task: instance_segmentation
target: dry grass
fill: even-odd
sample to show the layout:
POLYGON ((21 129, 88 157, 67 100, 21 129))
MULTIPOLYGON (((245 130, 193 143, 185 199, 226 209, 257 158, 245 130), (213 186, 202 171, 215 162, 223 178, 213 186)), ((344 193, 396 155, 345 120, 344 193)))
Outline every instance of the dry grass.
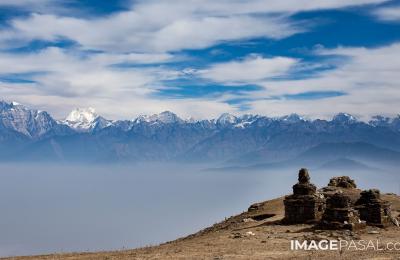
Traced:
MULTIPOLYGON (((250 212, 246 212, 232 217, 190 236, 157 246, 129 250, 106 252, 59 254, 36 256, 6 258, 15 260, 30 259, 57 259, 68 260, 77 259, 81 260, 92 259, 206 259, 399 259, 400 251, 346 251, 342 252, 336 251, 290 251, 290 239, 321 238, 333 239, 339 237, 350 239, 378 239, 383 243, 387 241, 400 241, 400 229, 394 226, 386 229, 379 229, 379 234, 369 234, 370 227, 366 230, 351 234, 337 231, 333 232, 314 232, 311 225, 292 225, 288 226, 279 224, 279 220, 283 218, 283 197, 258 204, 258 208, 250 212), (248 220, 256 215, 273 216, 269 218, 257 221, 248 220)), ((400 210, 400 197, 392 194, 383 196, 383 198, 392 202, 393 210, 397 215, 400 210)))

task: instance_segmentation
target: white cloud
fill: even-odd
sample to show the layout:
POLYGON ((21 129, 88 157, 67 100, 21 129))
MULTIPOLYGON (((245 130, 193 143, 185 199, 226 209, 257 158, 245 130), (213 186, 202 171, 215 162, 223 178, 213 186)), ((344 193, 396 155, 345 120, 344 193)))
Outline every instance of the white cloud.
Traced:
POLYGON ((206 47, 222 41, 243 39, 254 37, 282 38, 301 31, 284 18, 277 18, 265 17, 255 18, 247 15, 222 17, 197 17, 192 14, 179 14, 175 17, 166 16, 161 18, 150 19, 154 14, 143 14, 132 11, 123 13, 106 18, 87 20, 81 18, 61 17, 53 15, 35 14, 25 19, 20 19, 12 21, 12 29, 0 32, 0 39, 6 40, 29 41, 35 39, 54 41, 61 37, 70 39, 79 43, 85 49, 126 52, 159 52, 174 51, 184 49, 194 49, 206 47))
POLYGON ((103 116, 110 119, 131 119, 143 114, 149 114, 159 113, 168 110, 176 113, 183 118, 187 118, 191 117, 198 118, 214 118, 226 112, 235 113, 235 108, 225 103, 213 100, 197 98, 193 99, 157 99, 151 98, 145 95, 129 95, 125 94, 114 96, 102 95, 104 96, 84 95, 80 95, 72 98, 56 94, 43 95, 40 91, 35 91, 36 84, 9 84, 0 82, 0 95, 8 100, 17 100, 21 103, 32 107, 50 112, 55 118, 60 119, 64 118, 69 112, 77 107, 95 107, 97 112, 103 116))
POLYGON ((49 0, 3 0, 1 1, 0 2, 0 6, 5 6, 22 7, 26 7, 44 5, 48 4, 53 1, 49 0))
POLYGON ((223 83, 254 83, 264 79, 276 77, 284 75, 295 65, 297 64, 297 60, 292 58, 282 57, 264 58, 260 56, 251 55, 242 60, 216 64, 205 70, 199 72, 199 75, 204 78, 223 83))
MULTIPOLYGON (((357 5, 384 3, 386 0, 330 0, 320 1, 298 0, 276 1, 254 0, 245 1, 229 0, 214 1, 210 0, 188 0, 160 1, 150 0, 148 1, 135 1, 131 10, 97 18, 80 18, 56 15, 51 13, 32 14, 32 16, 23 19, 19 18, 14 20, 9 31, 0 31, 0 41, 29 41, 33 39, 52 40, 62 37, 68 38, 77 42, 84 48, 110 51, 131 52, 160 52, 207 47, 222 41, 246 39, 252 37, 282 38, 306 30, 308 26, 295 24, 286 17, 292 13, 320 9, 340 8, 357 5)), ((20 5, 25 2, 27 6, 33 5, 34 1, 26 1, 18 0, 13 4, 20 5)), ((45 6, 49 1, 41 0, 38 5, 45 6)), ((5 0, 9 5, 13 1, 5 0)))
POLYGON ((400 101, 400 43, 371 49, 365 48, 358 48, 342 47, 334 49, 322 49, 317 52, 318 55, 340 55, 349 58, 347 62, 335 69, 323 72, 316 77, 299 80, 267 81, 263 81, 264 90, 249 95, 256 100, 250 103, 253 107, 253 111, 258 113, 276 115, 280 115, 295 112, 313 117, 330 117, 334 114, 340 112, 347 112, 352 113, 366 119, 374 114, 396 115, 400 112, 398 108, 400 101), (296 94, 308 92, 318 92, 321 91, 341 91, 347 95, 325 99, 311 100, 289 100, 287 99, 273 100, 260 99, 259 97, 266 97, 283 96, 289 94, 296 94))
MULTIPOLYGON (((32 40, 54 40, 66 38, 79 43, 78 49, 68 51, 60 48, 48 48, 38 52, 15 54, 0 53, 0 74, 43 72, 32 76, 36 83, 28 84, 0 82, 0 95, 6 99, 19 101, 52 112, 57 117, 62 117, 71 109, 77 106, 93 106, 102 114, 111 118, 132 117, 138 114, 160 112, 164 110, 172 110, 183 116, 212 117, 224 112, 234 112, 236 108, 223 102, 228 98, 235 98, 232 94, 216 99, 156 99, 150 95, 162 79, 179 77, 179 73, 158 65, 125 69, 111 66, 119 63, 150 64, 174 61, 178 58, 172 51, 203 48, 222 42, 260 37, 279 39, 307 30, 309 24, 297 24, 290 19, 290 15, 297 12, 322 9, 343 8, 350 6, 382 3, 386 0, 329 0, 321 1, 299 0, 274 1, 270 0, 251 0, 247 1, 231 0, 207 0, 135 1, 130 10, 104 16, 86 18, 82 15, 78 17, 59 10, 54 1, 42 0, 0 0, 0 6, 12 6, 32 11, 30 16, 11 20, 9 29, 4 27, 0 30, 0 48, 18 47, 32 40), (89 49, 105 51, 83 56, 81 51, 89 49)), ((341 48, 321 51, 318 55, 335 54, 352 57, 350 62, 332 71, 324 72, 316 78, 301 80, 268 81, 269 78, 284 75, 301 63, 295 59, 284 57, 272 57, 250 56, 242 60, 213 65, 197 73, 202 77, 219 82, 234 82, 263 84, 265 90, 247 96, 257 99, 249 104, 254 108, 250 112, 265 114, 283 114, 295 112, 310 115, 327 115, 338 111, 357 112, 362 111, 366 115, 377 112, 393 114, 399 101, 398 73, 399 69, 398 44, 376 49, 341 48), (344 91, 349 95, 330 99, 309 101, 283 100, 262 100, 258 98, 320 90, 344 91)))
MULTIPOLYGON (((72 9, 68 7, 63 5, 63 4, 68 2, 64 0, 59 1, 57 0, 0 0, 0 8, 4 7, 7 8, 18 9, 19 11, 30 12, 50 13, 57 14, 71 14, 72 9)), ((75 13, 79 13, 79 10, 74 10, 75 13)))
POLYGON ((0 96, 10 101, 15 100, 39 109, 48 111, 57 118, 64 118, 68 112, 78 106, 86 107, 90 106, 95 107, 100 114, 112 119, 123 118, 129 119, 143 113, 150 114, 167 110, 174 111, 184 117, 194 116, 201 118, 218 115, 226 111, 233 112, 235 109, 226 104, 214 100, 200 99, 157 99, 151 96, 159 81, 165 78, 173 78, 177 76, 176 72, 158 67, 139 67, 127 68, 109 67, 115 63, 128 62, 132 63, 137 62, 142 63, 150 60, 155 61, 170 61, 172 56, 165 54, 154 55, 144 54, 124 54, 99 53, 86 56, 82 56, 76 53, 58 48, 53 47, 34 53, 28 54, 10 54, 0 53, 0 75, 15 74, 38 73, 32 75, 33 83, 24 83, 0 82, 0 96))
MULTIPOLYGON (((158 99, 148 95, 152 93, 152 87, 160 78, 180 76, 173 71, 166 71, 160 68, 136 68, 127 70, 109 68, 109 64, 122 60, 119 54, 99 54, 84 58, 70 54, 58 48, 51 48, 32 55, 0 54, 0 74, 5 74, 10 72, 23 73, 42 70, 50 73, 33 76, 38 83, 26 84, 0 82, 0 95, 10 100, 16 100, 53 113, 58 118, 65 116, 69 111, 77 106, 93 106, 102 114, 111 118, 130 118, 143 113, 151 114, 165 110, 175 111, 184 118, 193 115, 199 118, 211 118, 223 112, 239 113, 235 107, 223 102, 233 98, 248 98, 251 109, 247 112, 276 116, 295 112, 312 117, 328 118, 339 112, 348 112, 365 119, 375 114, 394 115, 399 114, 398 105, 400 101, 400 43, 372 49, 342 47, 334 49, 319 49, 316 55, 339 55, 347 57, 346 62, 335 69, 322 72, 316 77, 298 80, 266 80, 262 78, 269 73, 278 73, 265 68, 262 62, 271 65, 275 59, 286 59, 277 57, 268 59, 257 56, 251 56, 241 62, 232 62, 238 75, 232 75, 237 80, 252 82, 256 81, 264 86, 263 90, 237 96, 233 94, 225 95, 219 98, 177 99, 158 99), (342 91, 348 95, 318 100, 269 99, 267 98, 313 91, 342 91), (254 67, 256 73, 251 69, 252 65, 242 66, 247 62, 260 64, 254 67), (244 74, 248 78, 241 78, 244 74)), ((229 75, 218 74, 217 80, 230 80, 229 75)), ((293 61, 289 61, 280 70, 284 73, 293 61)))
POLYGON ((163 76, 156 73, 162 73, 161 70, 146 68, 122 69, 110 67, 110 65, 121 62, 133 62, 144 57, 133 54, 122 55, 102 54, 93 54, 87 57, 82 57, 77 54, 72 54, 62 49, 52 47, 37 53, 25 54, 0 54, 0 74, 25 74, 34 73, 31 77, 37 83, 25 92, 24 94, 36 93, 37 95, 50 96, 71 97, 75 98, 80 96, 84 98, 90 97, 93 99, 105 97, 118 99, 122 95, 130 96, 143 95, 152 90, 145 87, 163 76))
MULTIPOLYGON (((344 7, 369 4, 377 4, 387 1, 385 0, 330 0, 320 1, 298 0, 288 0, 284 1, 268 0, 249 0, 245 1, 233 0, 222 0, 218 1, 204 0, 171 0, 167 2, 158 0, 149 0, 129 1, 126 2, 133 2, 134 8, 139 9, 143 9, 150 8, 154 10, 162 11, 171 9, 190 10, 196 10, 196 12, 205 12, 218 15, 225 14, 238 14, 264 12, 293 12, 320 9, 340 8, 344 7)), ((0 6, 9 6, 24 7, 28 8, 32 6, 44 6, 53 3, 55 3, 60 6, 69 1, 45 0, 0 0, 0 6)))
POLYGON ((262 13, 278 13, 308 11, 322 9, 334 9, 360 5, 373 4, 377 4, 387 2, 387 0, 329 0, 321 1, 299 0, 288 0, 284 1, 268 0, 249 0, 245 1, 239 0, 221 0, 217 1, 209 0, 174 0, 166 2, 167 1, 153 0, 143 0, 138 2, 137 9, 150 9, 155 10, 161 13, 164 11, 169 11, 177 8, 182 11, 189 11, 196 14, 223 15, 262 13))
POLYGON ((374 13, 379 19, 386 21, 395 21, 399 22, 400 20, 400 6, 391 6, 393 7, 389 7, 381 8, 377 9, 374 13))
MULTIPOLYGON (((32 76, 38 83, 26 84, 0 82, 0 95, 10 100, 16 100, 51 112, 60 118, 75 106, 93 106, 102 114, 111 118, 130 118, 143 113, 149 114, 166 110, 172 110, 185 117, 192 115, 202 118, 209 118, 224 112, 238 112, 235 107, 224 103, 227 99, 238 98, 249 99, 250 111, 244 111, 274 116, 287 114, 295 112, 312 117, 328 118, 339 112, 348 112, 366 119, 374 114, 395 115, 399 113, 398 106, 400 102, 400 43, 376 48, 359 48, 341 47, 333 49, 317 49, 316 56, 337 55, 346 57, 346 62, 335 69, 322 72, 315 77, 298 80, 269 80, 264 77, 284 74, 293 66, 301 66, 301 62, 288 58, 280 57, 268 58, 252 55, 243 60, 211 66, 212 70, 197 72, 216 81, 231 81, 256 82, 264 87, 263 90, 240 95, 228 94, 218 98, 176 99, 158 99, 151 96, 155 84, 162 78, 170 78, 179 77, 178 73, 160 68, 135 68, 127 70, 109 67, 110 64, 137 59, 137 55, 107 54, 103 53, 84 57, 56 48, 49 48, 41 52, 28 55, 16 54, 0 54, 0 74, 17 73, 27 73, 35 71, 47 71, 47 73, 32 76), (267 98, 315 91, 342 91, 347 95, 317 100, 271 99, 267 98)), ((160 55, 160 59, 171 57, 160 55)), ((143 58, 139 55, 139 61, 143 58)))

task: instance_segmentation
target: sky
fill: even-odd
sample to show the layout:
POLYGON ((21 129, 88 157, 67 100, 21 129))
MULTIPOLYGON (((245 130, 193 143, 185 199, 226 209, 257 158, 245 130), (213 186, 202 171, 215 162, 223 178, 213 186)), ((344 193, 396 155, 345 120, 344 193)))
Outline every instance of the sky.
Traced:
POLYGON ((284 0, 116 0, 112 1, 86 0, 0 0, 0 99, 18 102, 50 113, 56 118, 62 119, 75 107, 94 107, 98 113, 109 119, 130 119, 142 114, 153 114, 167 110, 175 112, 181 117, 206 118, 216 117, 223 113, 279 116, 296 113, 309 118, 329 118, 340 112, 350 113, 361 119, 367 119, 374 115, 396 116, 400 111, 400 0, 284 0))

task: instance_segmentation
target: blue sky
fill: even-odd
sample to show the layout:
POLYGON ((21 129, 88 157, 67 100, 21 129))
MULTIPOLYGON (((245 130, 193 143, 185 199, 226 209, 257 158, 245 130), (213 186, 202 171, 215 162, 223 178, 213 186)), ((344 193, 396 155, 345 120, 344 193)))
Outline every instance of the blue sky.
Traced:
POLYGON ((400 93, 400 1, 370 0, 329 0, 323 1, 289 0, 285 1, 257 0, 240 1, 236 0, 170 0, 105 1, 85 0, 1 0, 0 5, 0 94, 4 100, 14 100, 49 112, 60 119, 75 107, 95 107, 99 113, 109 118, 131 118, 141 114, 149 114, 170 110, 183 117, 210 118, 225 112, 236 114, 254 113, 273 116, 297 113, 310 118, 328 118, 339 112, 351 113, 365 120, 377 113, 392 116, 399 114, 400 93))

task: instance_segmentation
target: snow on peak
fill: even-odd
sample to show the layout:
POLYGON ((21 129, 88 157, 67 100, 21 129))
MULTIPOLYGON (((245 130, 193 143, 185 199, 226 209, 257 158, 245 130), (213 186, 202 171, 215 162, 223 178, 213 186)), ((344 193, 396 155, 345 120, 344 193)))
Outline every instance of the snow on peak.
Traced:
POLYGON ((185 119, 184 118, 184 122, 189 123, 194 123, 198 122, 196 119, 190 116, 191 117, 189 117, 185 119))
POLYGON ((146 115, 140 115, 135 119, 131 121, 133 121, 138 123, 143 122, 150 122, 150 116, 146 115))
POLYGON ((233 124, 237 122, 237 117, 231 114, 227 113, 223 113, 217 120, 217 123, 223 125, 233 124))
POLYGON ((89 107, 90 108, 78 108, 72 111, 66 118, 64 122, 66 124, 73 128, 78 129, 84 130, 89 129, 93 127, 93 124, 99 116, 97 114, 93 108, 89 107))
POLYGON ((256 115, 246 114, 237 119, 235 127, 238 128, 244 128, 251 125, 253 123, 260 117, 256 115))
POLYGON ((150 116, 144 115, 139 116, 136 120, 138 122, 149 122, 147 123, 154 122, 160 122, 166 124, 174 123, 183 121, 177 115, 169 111, 165 111, 159 114, 155 114, 150 116))
POLYGON ((174 123, 180 121, 180 118, 175 114, 169 111, 164 111, 158 115, 158 121, 165 123, 174 123))
POLYGON ((391 118, 379 115, 375 116, 373 116, 369 122, 370 125, 375 126, 387 126, 391 124, 394 120, 394 117, 393 119, 391 118))
POLYGON ((298 114, 292 113, 292 114, 281 117, 280 119, 287 122, 294 123, 302 121, 305 121, 303 117, 299 116, 298 114))
POLYGON ((18 103, 14 101, 10 103, 9 103, 5 101, 0 101, 0 108, 1 110, 6 109, 25 109, 25 107, 19 103, 18 103))
POLYGON ((354 122, 358 120, 353 116, 349 114, 345 113, 340 113, 336 115, 335 115, 332 120, 332 121, 336 122, 340 122, 344 123, 349 122, 354 122))
POLYGON ((36 138, 43 135, 49 131, 54 127, 56 123, 49 114, 43 111, 28 108, 23 105, 19 103, 15 102, 7 103, 9 102, 0 101, 0 120, 2 124, 6 128, 11 129, 22 134, 27 136, 31 138, 36 138))

